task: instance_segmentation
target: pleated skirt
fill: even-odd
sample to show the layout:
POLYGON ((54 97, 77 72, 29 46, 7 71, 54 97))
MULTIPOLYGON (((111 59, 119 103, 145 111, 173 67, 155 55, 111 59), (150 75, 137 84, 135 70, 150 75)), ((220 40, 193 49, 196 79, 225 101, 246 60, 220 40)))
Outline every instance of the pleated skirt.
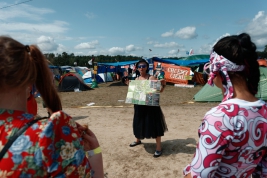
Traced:
POLYGON ((165 133, 168 129, 167 130, 167 125, 165 121, 165 118, 160 106, 154 106, 138 105, 134 105, 134 110, 133 127, 133 131, 136 138, 141 139, 147 138, 147 139, 151 138, 155 138, 160 136, 164 136, 164 131, 165 133))

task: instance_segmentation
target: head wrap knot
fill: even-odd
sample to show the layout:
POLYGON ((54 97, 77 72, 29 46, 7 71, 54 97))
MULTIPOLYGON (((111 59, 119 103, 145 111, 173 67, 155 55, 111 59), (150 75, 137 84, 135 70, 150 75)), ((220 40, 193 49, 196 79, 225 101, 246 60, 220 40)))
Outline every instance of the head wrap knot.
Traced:
POLYGON ((212 86, 214 85, 213 81, 214 79, 218 74, 219 73, 224 81, 222 81, 224 90, 223 96, 223 100, 221 101, 225 101, 233 97, 233 87, 230 79, 228 73, 228 71, 242 71, 246 68, 245 67, 244 65, 237 65, 224 57, 220 55, 219 55, 214 51, 213 51, 210 56, 210 63, 209 67, 210 73, 210 77, 208 80, 208 84, 212 86))

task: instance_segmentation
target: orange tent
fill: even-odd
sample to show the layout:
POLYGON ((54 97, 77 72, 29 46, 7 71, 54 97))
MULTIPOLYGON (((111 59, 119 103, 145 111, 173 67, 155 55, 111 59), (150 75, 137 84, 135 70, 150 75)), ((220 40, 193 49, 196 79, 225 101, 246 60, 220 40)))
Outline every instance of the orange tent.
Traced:
POLYGON ((258 59, 258 62, 260 66, 264 66, 267 67, 267 60, 265 59, 258 59))

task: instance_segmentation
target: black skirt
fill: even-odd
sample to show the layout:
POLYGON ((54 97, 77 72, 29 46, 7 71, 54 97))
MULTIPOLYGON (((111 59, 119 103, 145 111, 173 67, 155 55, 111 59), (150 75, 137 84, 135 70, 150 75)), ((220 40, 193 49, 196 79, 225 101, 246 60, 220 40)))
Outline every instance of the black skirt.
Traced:
POLYGON ((168 130, 166 124, 164 115, 160 107, 161 106, 154 106, 138 105, 134 105, 134 111, 133 126, 133 130, 135 137, 139 139, 150 138, 156 138, 160 136, 164 136, 164 132, 168 130))

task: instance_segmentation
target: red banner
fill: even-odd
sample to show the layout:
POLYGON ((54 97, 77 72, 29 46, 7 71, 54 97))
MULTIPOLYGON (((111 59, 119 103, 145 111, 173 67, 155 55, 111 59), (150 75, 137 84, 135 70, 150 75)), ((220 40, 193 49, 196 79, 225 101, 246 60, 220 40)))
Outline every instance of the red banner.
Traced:
POLYGON ((154 70, 156 70, 156 67, 161 66, 162 70, 165 74, 165 78, 166 82, 169 82, 177 84, 188 84, 188 78, 190 74, 190 68, 186 67, 179 66, 163 63, 155 62, 154 63, 154 70), (157 64, 159 63, 159 65, 157 64))

